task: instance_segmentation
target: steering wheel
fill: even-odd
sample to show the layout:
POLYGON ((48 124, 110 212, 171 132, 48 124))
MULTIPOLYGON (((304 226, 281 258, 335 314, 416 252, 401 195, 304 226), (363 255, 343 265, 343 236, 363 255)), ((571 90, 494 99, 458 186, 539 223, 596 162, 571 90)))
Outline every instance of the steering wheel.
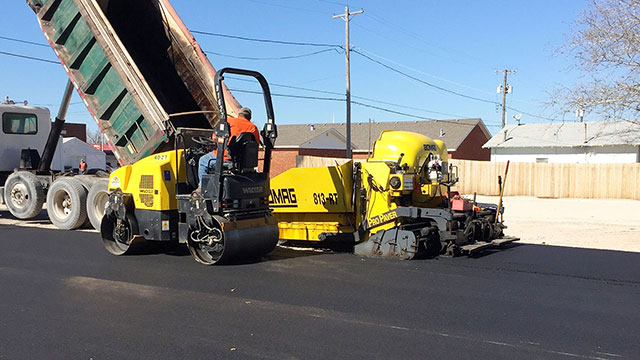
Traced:
POLYGON ((205 146, 217 146, 217 144, 212 138, 204 136, 194 136, 193 138, 192 136, 192 141, 198 144, 205 146))

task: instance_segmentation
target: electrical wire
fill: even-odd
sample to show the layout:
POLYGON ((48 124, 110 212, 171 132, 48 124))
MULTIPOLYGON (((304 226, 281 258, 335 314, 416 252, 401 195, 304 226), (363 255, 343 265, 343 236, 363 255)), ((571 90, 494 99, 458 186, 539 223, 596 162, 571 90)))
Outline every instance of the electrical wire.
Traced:
POLYGON ((468 88, 468 89, 483 93, 490 95, 493 95, 493 93, 485 90, 476 88, 471 86, 454 81, 438 76, 431 74, 427 73, 423 71, 412 67, 398 62, 367 50, 358 47, 358 50, 369 54, 369 55, 396 65, 397 66, 404 68, 423 75, 461 87, 468 88))
POLYGON ((20 39, 2 36, 0 36, 0 39, 22 43, 26 44, 39 46, 44 47, 49 47, 49 45, 47 44, 29 41, 20 39))
POLYGON ((474 100, 492 104, 496 104, 496 102, 464 94, 451 90, 442 87, 428 82, 413 76, 397 69, 388 65, 369 56, 361 52, 356 49, 351 49, 352 52, 356 53, 365 58, 391 71, 428 86, 454 95, 474 100))
POLYGON ((227 38, 239 40, 266 43, 270 43, 286 45, 305 46, 326 47, 341 48, 345 47, 341 45, 320 43, 302 42, 298 42, 279 40, 264 39, 256 38, 252 38, 240 36, 209 32, 205 31, 190 29, 192 33, 210 36, 227 38))
MULTIPOLYGON (((337 48, 344 49, 344 46, 331 44, 296 42, 252 38, 223 34, 207 32, 196 30, 191 30, 192 32, 205 35, 222 37, 248 41, 302 46, 331 47, 331 49, 326 49, 312 53, 274 58, 262 58, 240 57, 213 52, 207 52, 215 55, 250 60, 283 60, 310 56, 330 51, 338 51, 337 48)), ((352 51, 365 58, 391 71, 438 90, 469 99, 501 106, 500 103, 456 92, 428 82, 408 74, 369 56, 355 47, 352 51)), ((1 55, 9 56, 55 64, 60 64, 57 61, 8 52, 0 51, 1 55)), ((397 105, 363 97, 353 96, 355 98, 359 98, 363 100, 379 102, 388 105, 401 107, 443 115, 451 115, 453 114, 441 113, 429 110, 397 105)), ((37 46, 48 47, 50 45, 0 35, 0 39, 28 44, 37 46)), ((535 115, 507 105, 506 108, 532 117, 546 120, 555 121, 560 119, 537 115, 535 115)), ((287 86, 293 89, 321 92, 321 90, 307 89, 291 86, 287 86)), ((340 93, 325 92, 328 94, 338 95, 340 93)), ((304 98, 315 99, 312 97, 307 97, 301 96, 298 98, 304 98)), ((318 98, 314 100, 327 100, 323 98, 318 98)), ((384 111, 394 112, 393 110, 385 109, 384 111)), ((406 114, 398 112, 401 115, 406 114)), ((419 118, 425 117, 415 116, 419 118)))
MULTIPOLYGON (((382 111, 412 118, 440 122, 445 122, 449 124, 453 124, 463 126, 467 126, 470 124, 452 122, 447 120, 436 119, 394 110, 364 103, 356 101, 351 101, 352 104, 382 111)), ((274 97, 294 98, 301 99, 326 101, 343 102, 346 100, 342 98, 316 97, 288 94, 270 93, 274 97)), ((264 94, 260 91, 244 90, 246 89, 229 88, 230 91, 240 93, 244 93, 261 95, 264 94)))
POLYGON ((434 121, 443 121, 437 119, 419 116, 417 115, 401 112, 389 109, 363 103, 355 101, 350 102, 353 104, 362 106, 382 111, 399 115, 409 117, 427 120, 434 121))
POLYGON ((59 64, 59 62, 57 61, 50 60, 41 58, 28 56, 19 54, 1 51, 0 50, 0 54, 10 56, 27 59, 33 60, 50 63, 55 64, 59 64))
POLYGON ((317 10, 310 9, 297 7, 278 4, 275 4, 271 2, 255 0, 245 0, 252 2, 270 6, 278 7, 288 9, 300 11, 314 13, 318 13, 328 15, 329 13, 317 10))
MULTIPOLYGON (((217 36, 242 40, 292 45, 324 47, 332 47, 332 49, 327 49, 311 53, 298 55, 268 58, 247 57, 235 56, 209 51, 205 52, 219 56, 249 60, 282 60, 306 57, 330 51, 338 51, 337 48, 344 49, 344 46, 331 44, 312 43, 294 42, 275 40, 251 38, 193 30, 190 30, 195 33, 212 36, 217 36)), ((495 104, 501 106, 498 102, 482 99, 456 92, 430 83, 412 76, 383 63, 363 53, 357 49, 352 49, 352 51, 392 71, 419 82, 439 90, 474 100, 495 104)), ((8 52, 0 51, 0 54, 10 56, 22 58, 54 64, 59 64, 59 62, 42 58, 29 56, 8 52)), ((443 115, 453 115, 433 111, 405 106, 401 106, 372 99, 368 99, 363 97, 353 96, 354 98, 358 98, 369 101, 374 101, 388 105, 401 107, 443 115)), ((0 35, 0 39, 38 46, 45 47, 49 47, 49 45, 0 35)), ((552 118, 529 113, 507 105, 506 108, 532 117, 553 121, 560 120, 557 118, 552 118)), ((318 90, 298 88, 300 90, 313 91, 322 92, 318 90)), ((326 92, 329 94, 339 95, 337 93, 326 92)), ((297 87, 288 86, 293 89, 297 87)), ((455 117, 463 117, 457 115, 455 117)))
MULTIPOLYGON (((359 99, 401 108, 419 111, 458 118, 470 118, 467 116, 463 116, 455 114, 441 112, 403 105, 398 104, 370 98, 360 96, 352 95, 351 97, 354 99, 359 99)), ((346 94, 343 93, 314 89, 274 83, 269 83, 271 86, 287 88, 297 90, 313 92, 326 94, 333 95, 343 96, 346 94)), ((236 77, 226 76, 235 80, 249 82, 254 82, 253 80, 236 77)))
MULTIPOLYGON (((352 52, 356 53, 373 62, 391 71, 399 74, 418 82, 441 91, 449 93, 458 96, 466 98, 473 100, 491 104, 501 106, 503 105, 497 102, 468 95, 444 88, 442 87, 428 82, 408 74, 384 63, 373 58, 361 52, 356 49, 351 49, 352 52)), ((559 118, 551 118, 543 116, 537 115, 519 110, 519 109, 508 106, 506 108, 532 117, 546 120, 555 121, 559 118)))
POLYGON ((304 54, 287 56, 277 57, 251 57, 239 56, 224 54, 206 50, 204 50, 205 53, 212 54, 218 56, 227 57, 236 59, 249 60, 263 61, 268 60, 283 60, 301 58, 315 55, 331 51, 340 52, 335 48, 326 49, 304 54))
MULTIPOLYGON (((271 96, 276 97, 282 97, 293 98, 313 100, 330 101, 335 101, 342 102, 346 99, 335 98, 321 97, 315 97, 298 95, 286 94, 271 93, 271 96)), ((257 94, 261 95, 264 94, 260 91, 245 90, 243 89, 229 88, 230 91, 238 92, 240 93, 257 94)))

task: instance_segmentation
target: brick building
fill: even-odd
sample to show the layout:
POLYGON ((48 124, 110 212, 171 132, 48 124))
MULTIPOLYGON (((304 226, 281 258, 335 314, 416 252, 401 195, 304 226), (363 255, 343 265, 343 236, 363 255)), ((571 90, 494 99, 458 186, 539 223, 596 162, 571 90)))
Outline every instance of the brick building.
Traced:
POLYGON ((61 132, 61 136, 65 137, 74 137, 86 142, 87 138, 86 133, 86 124, 82 123, 72 123, 66 122, 63 124, 63 128, 61 132))
MULTIPOLYGON (((462 159, 490 161, 491 151, 481 147, 492 137, 481 119, 468 119, 429 121, 383 122, 371 123, 352 123, 352 151, 354 159, 367 159, 373 144, 382 130, 396 130, 416 132, 424 135, 430 138, 443 140, 448 149, 449 157, 455 159, 462 159)), ((301 155, 328 157, 346 157, 346 127, 344 123, 325 123, 319 124, 279 125, 272 163, 272 176, 296 166, 296 156, 301 155)))

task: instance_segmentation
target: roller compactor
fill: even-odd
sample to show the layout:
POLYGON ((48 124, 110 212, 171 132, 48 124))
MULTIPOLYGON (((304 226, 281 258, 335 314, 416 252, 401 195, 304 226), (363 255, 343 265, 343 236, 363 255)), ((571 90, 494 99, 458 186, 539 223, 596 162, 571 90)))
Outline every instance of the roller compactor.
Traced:
POLYGON ((175 128, 174 149, 155 154, 114 171, 109 177, 109 195, 100 231, 105 248, 114 255, 126 254, 139 243, 164 242, 172 244, 185 243, 196 261, 207 266, 220 262, 257 258, 272 251, 277 244, 278 229, 268 203, 269 191, 269 172, 272 148, 277 135, 269 89, 266 81, 260 73, 246 70, 226 68, 218 71, 215 76, 220 118, 214 130, 190 128, 175 128), (261 133, 261 143, 265 145, 263 163, 259 164, 259 145, 252 133, 244 132, 231 137, 222 88, 223 73, 229 73, 255 77, 262 87, 266 106, 267 120, 261 133), (216 164, 210 164, 210 170, 199 179, 198 174, 199 158, 213 150, 217 150, 216 164), (225 161, 222 156, 228 151, 231 161, 225 161))
POLYGON ((354 252, 359 255, 411 259, 417 256, 435 256, 442 254, 453 256, 464 254, 471 255, 486 249, 499 247, 518 239, 504 235, 504 225, 501 218, 503 208, 493 204, 481 204, 461 197, 450 189, 458 180, 456 167, 448 164, 447 150, 443 142, 414 133, 399 131, 383 131, 374 144, 372 155, 364 162, 348 162, 342 165, 324 167, 291 169, 271 179, 270 202, 277 219, 280 239, 297 245, 332 244, 354 245, 354 252))

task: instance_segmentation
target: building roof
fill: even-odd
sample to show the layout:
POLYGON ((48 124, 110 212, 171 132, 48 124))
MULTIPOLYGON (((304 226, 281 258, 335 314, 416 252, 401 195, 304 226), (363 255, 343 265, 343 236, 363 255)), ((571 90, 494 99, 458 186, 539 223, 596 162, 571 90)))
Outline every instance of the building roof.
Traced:
MULTIPOLYGON (((491 135, 480 118, 472 119, 466 119, 427 121, 372 122, 369 132, 369 123, 352 123, 352 148, 358 150, 368 150, 370 146, 378 137, 382 130, 391 130, 410 131, 422 134, 430 138, 442 140, 450 151, 455 151, 478 124, 488 139, 491 135)), ((324 132, 334 128, 341 135, 346 137, 346 123, 322 123, 320 124, 310 124, 278 125, 278 136, 275 147, 297 147, 324 132)))
POLYGON ((603 121, 599 122, 584 122, 531 124, 521 125, 508 125, 483 145, 483 148, 507 148, 530 147, 573 147, 596 146, 631 145, 640 145, 640 124, 627 121, 612 122, 603 121))

